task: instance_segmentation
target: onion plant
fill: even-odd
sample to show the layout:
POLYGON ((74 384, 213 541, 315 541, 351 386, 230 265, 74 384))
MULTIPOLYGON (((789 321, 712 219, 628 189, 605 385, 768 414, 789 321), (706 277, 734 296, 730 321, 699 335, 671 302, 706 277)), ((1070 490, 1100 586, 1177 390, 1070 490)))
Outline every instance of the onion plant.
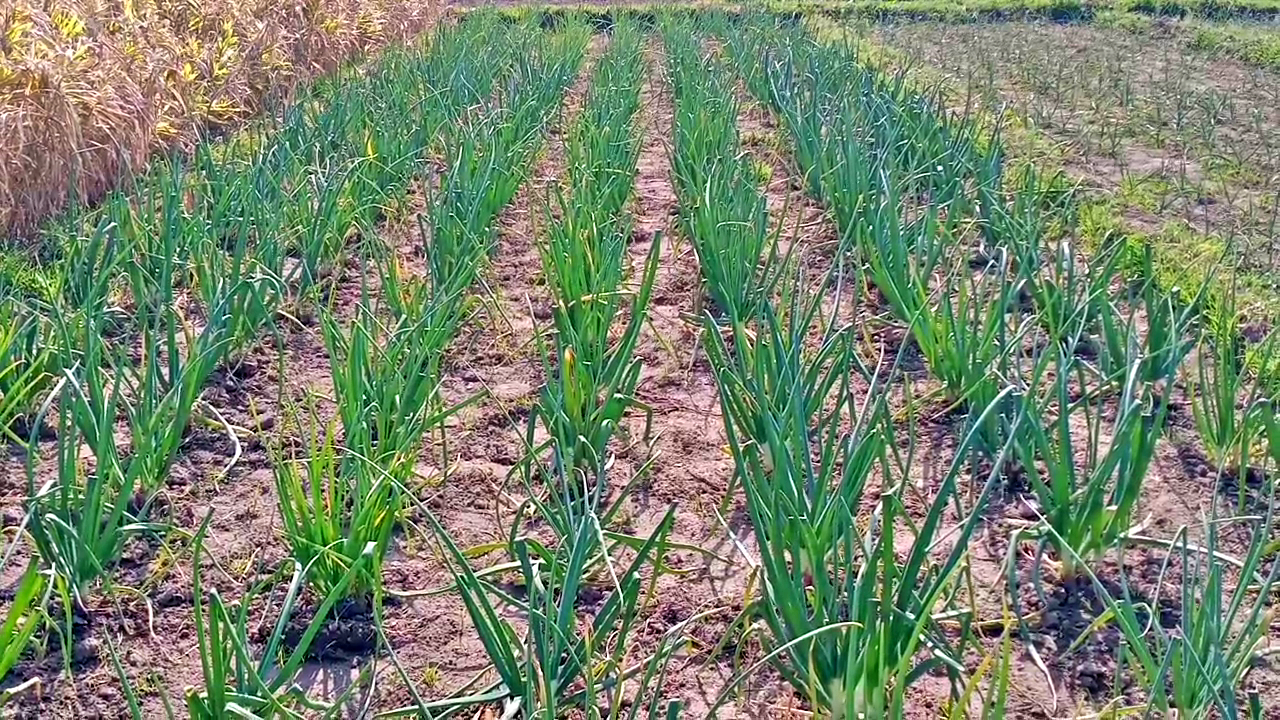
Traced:
POLYGON ((129 253, 122 258, 122 267, 127 278, 138 325, 149 326, 163 322, 166 314, 174 309, 177 295, 190 281, 188 274, 193 240, 200 228, 186 209, 186 168, 180 159, 172 157, 165 163, 169 169, 158 177, 156 182, 145 185, 139 197, 116 195, 108 205, 107 214, 115 224, 115 235, 129 244, 129 253))
MULTIPOLYGON (((165 479, 192 420, 196 416, 201 394, 206 382, 224 354, 229 341, 216 325, 208 325, 197 335, 188 326, 180 339, 171 316, 162 339, 156 337, 160 333, 145 332, 142 339, 143 353, 141 367, 131 367, 118 356, 113 370, 126 379, 129 399, 118 406, 130 424, 132 440, 130 462, 142 465, 141 490, 149 495, 157 491, 165 479)), ((86 376, 98 373, 85 365, 86 376)), ((105 412, 105 405, 98 404, 99 410, 105 412)))
POLYGON ((934 618, 947 596, 994 481, 988 481, 978 503, 961 518, 956 536, 944 540, 943 515, 954 502, 963 453, 976 437, 969 433, 921 521, 909 520, 902 489, 890 473, 893 432, 884 400, 886 376, 863 365, 855 352, 854 327, 837 325, 824 311, 822 295, 806 295, 799 280, 777 305, 762 303, 750 333, 739 323, 727 329, 708 316, 706 336, 737 477, 741 483, 758 548, 763 592, 754 609, 767 630, 767 658, 816 709, 839 717, 898 717, 904 712, 908 686, 924 673, 938 668, 957 681, 964 667, 934 618), (865 495, 882 488, 869 517, 862 517, 865 495), (854 389, 855 376, 867 383, 862 393, 854 389))
POLYGON ((509 158, 496 146, 486 153, 483 148, 490 138, 486 128, 468 127, 459 131, 457 144, 448 149, 450 164, 429 198, 430 231, 424 247, 432 282, 447 293, 470 285, 490 252, 497 214, 515 193, 521 179, 506 162, 509 158))
MULTIPOLYGON (((1279 579, 1280 566, 1266 561, 1274 546, 1274 495, 1261 516, 1221 516, 1215 502, 1195 542, 1185 525, 1168 544, 1169 552, 1161 567, 1154 598, 1142 598, 1131 593, 1128 578, 1122 575, 1119 594, 1111 592, 1090 572, 1090 579, 1107 609, 1091 629, 1100 628, 1102 620, 1115 625, 1123 638, 1120 660, 1145 694, 1145 702, 1131 707, 1131 712, 1184 717, 1250 718, 1263 716, 1262 697, 1247 682, 1249 674, 1275 652, 1268 637, 1275 619, 1271 600, 1279 579), (1160 598, 1166 594, 1166 581, 1177 576, 1178 588, 1171 593, 1180 609, 1178 624, 1170 628, 1155 620, 1160 598), (1222 538, 1226 526, 1247 536, 1242 555, 1225 555, 1222 538)), ((1274 417, 1267 418, 1268 431, 1274 431, 1274 417)))
POLYGON ((634 124, 644 66, 639 50, 639 36, 623 28, 598 65, 585 104, 568 140, 569 189, 557 192, 544 243, 539 244, 547 285, 553 296, 554 364, 543 347, 547 379, 536 414, 531 418, 529 444, 537 420, 549 434, 553 455, 549 470, 558 483, 551 490, 551 501, 564 514, 557 526, 566 535, 586 509, 602 513, 601 502, 607 494, 606 470, 611 464, 608 446, 628 409, 638 404, 634 396, 642 365, 634 355, 656 275, 662 239, 656 236, 634 290, 625 287, 627 255, 632 225, 626 209, 638 154, 638 131, 634 124))
POLYGON ((635 121, 640 105, 640 88, 648 67, 643 52, 644 35, 630 22, 622 21, 614 26, 608 51, 598 60, 583 106, 569 131, 565 148, 567 163, 569 193, 576 202, 594 209, 602 219, 621 217, 632 194, 636 166, 641 146, 641 135, 635 121))
POLYGON ((300 294, 317 285, 330 276, 343 260, 345 249, 353 229, 354 211, 344 200, 344 190, 352 172, 352 164, 331 159, 300 170, 281 207, 282 222, 291 232, 288 250, 296 259, 283 274, 284 280, 300 294))
MULTIPOLYGON (((126 249, 114 233, 114 227, 109 218, 103 217, 92 223, 85 231, 69 234, 65 237, 67 257, 63 272, 57 279, 55 295, 50 304, 60 311, 65 321, 62 326, 70 325, 77 315, 84 318, 102 315, 112 319, 119 316, 114 285, 120 274, 120 260, 126 249)), ((76 346, 80 345, 80 334, 72 333, 76 346)), ((96 328, 100 331, 107 328, 96 328)))
POLYGON ((429 290, 407 293, 394 259, 383 266, 395 318, 384 322, 365 297, 348 328, 327 312, 322 319, 343 434, 339 442, 335 427, 312 420, 309 447, 304 458, 276 458, 276 476, 285 536, 296 558, 316 566, 307 579, 325 594, 372 548, 372 558, 365 571, 347 584, 347 594, 366 600, 378 581, 383 556, 403 505, 404 488, 412 478, 424 433, 461 406, 444 407, 438 390, 445 351, 458 329, 466 294, 488 254, 497 213, 511 199, 540 140, 546 116, 563 95, 585 47, 585 38, 575 35, 521 63, 523 82, 509 84, 467 133, 455 135, 456 148, 438 191, 430 197, 429 290))
POLYGON ((1178 370, 1195 345, 1197 328, 1205 305, 1209 285, 1206 281, 1192 292, 1185 290, 1167 291, 1161 288, 1156 277, 1150 248, 1143 248, 1139 277, 1144 279, 1125 296, 1115 301, 1096 305, 1098 334, 1101 339, 1097 362, 1103 380, 1114 385, 1119 385, 1130 372, 1134 357, 1138 358, 1140 379, 1164 392, 1176 376, 1178 370))
POLYGON ((700 44, 691 27, 674 21, 663 28, 663 39, 667 48, 675 111, 672 147, 672 175, 678 197, 681 231, 692 242, 707 291, 718 311, 731 318, 749 317, 770 281, 761 275, 761 262, 776 252, 777 234, 769 229, 767 201, 758 184, 758 173, 741 146, 737 128, 739 109, 729 70, 714 59, 703 57, 700 44))
POLYGON ((281 224, 274 184, 268 176, 271 166, 260 158, 245 160, 230 152, 219 154, 204 146, 197 153, 194 166, 199 170, 189 179, 187 188, 196 218, 204 227, 192 240, 191 266, 195 292, 210 324, 217 325, 226 336, 228 343, 225 361, 233 362, 248 349, 288 297, 281 236, 285 234, 281 224))
POLYGON ((153 499, 161 488, 197 409, 201 391, 227 341, 214 319, 197 334, 172 312, 158 328, 144 326, 140 342, 141 357, 135 362, 105 337, 105 315, 99 311, 92 315, 55 319, 63 373, 57 406, 59 438, 56 449, 58 477, 36 486, 34 453, 29 457, 28 498, 32 534, 42 558, 54 568, 62 587, 79 603, 87 586, 111 565, 127 535, 155 527, 146 520, 153 499), (79 458, 81 440, 94 455, 94 464, 87 477, 79 458), (116 440, 121 420, 128 434, 129 445, 122 450, 116 440))
POLYGON ((346 330, 333 316, 325 315, 323 321, 342 433, 340 441, 334 423, 323 423, 311 412, 309 438, 304 456, 287 458, 279 453, 274 464, 284 535, 296 559, 312 568, 307 579, 324 595, 343 582, 350 595, 367 600, 377 581, 382 559, 402 509, 402 494, 413 475, 425 432, 458 408, 445 406, 439 392, 444 353, 455 334, 460 317, 452 297, 438 296, 438 305, 385 326, 367 301, 358 306, 356 318, 346 330), (364 561, 366 568, 355 577, 348 578, 348 570, 364 561))
POLYGON ((841 182, 830 182, 827 175, 837 164, 829 157, 833 143, 842 142, 841 136, 826 129, 834 116, 849 109, 841 100, 845 87, 861 85, 868 73, 848 56, 833 57, 835 64, 818 69, 815 55, 822 49, 801 30, 787 30, 753 17, 743 28, 720 28, 718 34, 726 40, 746 87, 757 100, 766 104, 780 119, 790 133, 792 156, 803 178, 805 191, 816 199, 826 199, 826 193, 833 189, 843 189, 841 182))
POLYGON ((406 317, 388 324, 380 319, 367 301, 358 305, 356 317, 345 329, 333 315, 323 315, 323 333, 329 354, 334 390, 347 448, 360 454, 402 480, 404 470, 414 464, 424 431, 441 419, 442 410, 439 386, 444 355, 461 321, 459 304, 451 296, 437 296, 429 307, 418 312, 418 318, 406 317))
POLYGON ((1240 566, 1232 570, 1217 555, 1222 547, 1219 526, 1233 519, 1216 517, 1205 522, 1202 547, 1192 548, 1184 531, 1173 547, 1183 569, 1179 601, 1182 610, 1180 627, 1162 637, 1162 670, 1151 682, 1152 705, 1158 705, 1163 686, 1169 687, 1168 705, 1187 717, 1258 717, 1261 706, 1257 693, 1246 686, 1246 677, 1264 658, 1275 653, 1269 638, 1275 617, 1270 598, 1280 579, 1280 565, 1265 562, 1270 540, 1274 535, 1274 502, 1263 517, 1241 519, 1251 535, 1240 566), (1241 710, 1251 708, 1247 715, 1241 710))
POLYGON ((1201 331, 1191 384, 1192 409, 1199 435, 1212 462, 1221 470, 1247 472, 1251 459, 1251 452, 1257 435, 1258 423, 1249 421, 1245 416, 1264 393, 1261 376, 1252 369, 1270 367, 1274 353, 1274 339, 1268 338, 1251 349, 1247 348, 1241 332, 1241 316, 1236 307, 1233 293, 1229 293, 1207 311, 1205 326, 1201 331))
POLYGON ((381 562, 399 517, 401 490, 396 484, 398 479, 368 459, 348 453, 336 437, 334 423, 324 424, 313 418, 304 457, 285 457, 278 452, 273 464, 284 538, 296 560, 312 568, 306 580, 323 596, 341 587, 343 592, 357 601, 368 602, 380 576, 381 562), (355 577, 348 577, 353 568, 360 568, 355 577))
MULTIPOLYGON (((546 361, 545 367, 549 380, 542 392, 537 414, 550 435, 553 450, 552 475, 563 483, 553 491, 553 500, 567 507, 585 504, 597 509, 607 493, 606 470, 611 465, 608 445, 620 426, 627 410, 640 405, 635 396, 642 365, 634 355, 656 275, 662 238, 655 237, 636 291, 603 287, 590 294, 573 295, 569 301, 560 298, 554 315, 556 328, 554 366, 546 361), (615 328, 611 319, 627 311, 626 323, 615 328)), ((577 248, 577 271, 587 268, 587 248, 577 248)), ((622 500, 620 496, 613 499, 614 507, 622 500)))
MULTIPOLYGON (((138 459, 123 460, 115 444, 115 416, 123 395, 121 380, 114 380, 106 387, 99 376, 83 385, 71 379, 63 384, 58 401, 58 439, 56 454, 57 475, 37 485, 34 453, 29 456, 27 490, 28 530, 34 547, 40 558, 53 572, 53 586, 65 603, 83 609, 90 586, 114 564, 128 537, 167 529, 162 525, 141 522, 136 504, 148 470, 149 448, 139 448, 138 459), (94 467, 86 469, 80 458, 81 441, 86 444, 94 457, 94 467)), ((102 360, 91 347, 85 357, 86 361, 102 360)))
POLYGON ((447 164, 439 179, 428 179, 430 211, 429 238, 424 247, 432 281, 447 294, 469 287, 490 252, 497 213, 513 199, 517 190, 525 180, 535 153, 543 146, 545 124, 560 103, 584 55, 589 33, 575 25, 557 42, 529 49, 515 66, 513 73, 478 114, 465 120, 453 130, 446 147, 447 164))
POLYGON ((548 547, 530 537, 519 536, 512 545, 517 592, 471 569, 468 558, 433 516, 429 516, 449 560, 454 582, 499 679, 495 684, 478 692, 449 698, 434 705, 450 708, 477 704, 500 705, 505 715, 551 720, 576 707, 595 717, 621 718, 628 703, 636 709, 645 704, 643 677, 634 693, 627 693, 628 681, 640 671, 626 664, 641 610, 653 596, 667 544, 675 513, 669 509, 650 536, 634 547, 627 562, 604 553, 603 528, 594 514, 584 514, 556 547, 548 547), (588 613, 581 604, 590 586, 604 593, 602 602, 588 613), (515 609, 528 622, 521 633, 506 616, 504 606, 515 609))
POLYGON ((327 711, 340 705, 357 686, 353 684, 341 697, 323 702, 310 699, 296 681, 313 642, 327 620, 329 610, 346 596, 348 585, 368 572, 374 550, 368 546, 355 563, 342 574, 321 600, 318 610, 298 640, 287 647, 284 638, 307 578, 315 566, 292 563, 292 576, 280 604, 266 603, 268 607, 279 608, 279 615, 264 643, 257 641, 257 626, 248 615, 258 599, 269 600, 269 585, 279 581, 287 568, 249 589, 240 599, 228 602, 215 587, 204 591, 203 543, 208 527, 208 517, 195 535, 192 589, 196 642, 201 662, 203 685, 185 689, 185 700, 190 719, 213 720, 231 717, 254 719, 301 717, 307 711, 327 711))
POLYGON ((287 296, 287 289, 283 280, 250 253, 250 238, 243 233, 226 252, 205 239, 196 242, 197 251, 194 272, 203 307, 209 315, 206 320, 209 325, 217 327, 226 339, 226 349, 222 359, 232 363, 256 341, 260 332, 270 324, 287 296))
MULTIPOLYGON (((48 600, 48 575, 38 567, 38 563, 32 561, 16 585, 12 599, 0 625, 0 681, 4 680, 22 658, 32 637, 45 625, 45 605, 48 600)), ((16 688, 10 688, 0 692, 0 708, 4 705, 8 698, 20 691, 27 681, 16 688)))
POLYGON ((1098 314, 1095 305, 1110 300, 1112 282, 1116 277, 1120 253, 1108 248, 1087 257, 1075 247, 1072 237, 1060 229, 1071 197, 1062 187, 1065 182, 1060 174, 1047 177, 1028 164, 1013 180, 1012 198, 1007 199, 985 184, 981 197, 987 254, 1002 252, 1010 256, 1017 270, 1018 297, 1026 301, 1047 341, 1082 352, 1096 351, 1093 337, 1098 314))
MULTIPOLYGON (((539 32, 538 28, 526 25, 514 26, 501 20, 496 13, 483 11, 468 14, 466 23, 454 26, 441 24, 428 45, 433 50, 420 60, 419 74, 431 84, 431 90, 422 101, 429 111, 440 115, 450 122, 455 122, 474 109, 491 101, 501 80, 510 72, 516 59, 527 45, 527 38, 539 32)), ((447 135, 449 125, 439 129, 447 135)))
POLYGON ((1098 321, 1104 314, 1103 304, 1111 302, 1110 284, 1117 277, 1116 266, 1118 254, 1114 252, 1085 260, 1067 239, 1063 238, 1045 249, 1040 243, 1030 242, 1013 246, 1019 267, 1019 287, 1034 307, 1036 320, 1050 341, 1082 354, 1095 355, 1099 349, 1097 339, 1098 321))
POLYGON ((1035 415, 1043 422, 1028 425, 1028 441, 1018 458, 1037 501, 1037 510, 1044 519, 1042 538, 1055 548, 1063 580, 1080 577, 1086 565, 1125 540, 1134 525, 1133 516, 1166 419, 1168 405, 1153 397, 1151 385, 1142 377, 1144 357, 1135 350, 1115 398, 1114 419, 1106 423, 1101 407, 1095 407, 1091 398, 1073 398, 1072 386, 1081 371, 1067 349, 1050 349, 1056 355, 1054 372, 1035 415))
POLYGON ((44 394, 55 376, 54 353, 44 340, 45 322, 41 316, 14 302, 0 302, 0 431, 8 440, 20 445, 25 444, 27 439, 19 436, 18 421, 35 413, 44 394))
MULTIPOLYGON (((850 243, 867 264, 869 278, 914 341, 932 374, 942 383, 947 407, 966 407, 972 420, 993 402, 1019 362, 1015 356, 1021 340, 1030 328, 1018 307, 1014 269, 1008 253, 998 253, 976 269, 969 260, 951 257, 956 238, 935 207, 920 208, 914 221, 904 222, 905 211, 893 182, 882 173, 878 200, 872 182, 863 181, 864 195, 849 221, 850 243)), ((1017 412, 1012 406, 1006 412, 988 416, 988 426, 983 427, 981 449, 991 457, 1004 445, 1002 429, 1017 412)), ((841 178, 852 175, 855 163, 844 162, 831 177, 841 178)), ((832 197, 845 198, 843 191, 832 191, 832 197)))

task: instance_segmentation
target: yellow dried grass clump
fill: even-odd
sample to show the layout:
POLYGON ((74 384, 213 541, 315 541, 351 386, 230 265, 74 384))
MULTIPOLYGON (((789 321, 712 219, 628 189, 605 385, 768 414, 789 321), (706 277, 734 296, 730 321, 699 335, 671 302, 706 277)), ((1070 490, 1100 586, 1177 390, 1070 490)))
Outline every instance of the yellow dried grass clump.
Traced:
POLYGON ((201 129, 223 129, 254 115, 271 99, 287 99, 299 81, 332 70, 353 56, 418 34, 433 17, 436 3, 407 0, 71 0, 59 2, 0 0, 0 237, 29 234, 42 219, 65 207, 74 191, 82 202, 95 202, 159 149, 192 147, 201 129))

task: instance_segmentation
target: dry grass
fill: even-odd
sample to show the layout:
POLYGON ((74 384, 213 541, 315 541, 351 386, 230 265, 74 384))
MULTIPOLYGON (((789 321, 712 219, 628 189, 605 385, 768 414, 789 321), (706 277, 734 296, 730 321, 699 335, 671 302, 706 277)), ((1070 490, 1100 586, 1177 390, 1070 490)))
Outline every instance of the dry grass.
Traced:
POLYGON ((415 35, 434 17, 438 3, 401 0, 77 0, 58 1, 0 0, 0 201, 0 236, 18 237, 31 233, 42 219, 65 207, 73 192, 85 203, 97 200, 160 149, 190 147, 202 130, 231 127, 256 113, 273 99, 286 99, 300 81, 326 71, 359 54, 415 35))

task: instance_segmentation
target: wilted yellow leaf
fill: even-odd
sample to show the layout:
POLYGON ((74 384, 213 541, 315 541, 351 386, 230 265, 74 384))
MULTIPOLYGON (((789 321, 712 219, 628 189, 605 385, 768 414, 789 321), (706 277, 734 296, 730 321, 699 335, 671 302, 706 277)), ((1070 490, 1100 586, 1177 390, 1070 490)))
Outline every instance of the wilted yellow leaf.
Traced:
POLYGON ((82 37, 86 31, 86 27, 84 23, 80 18, 65 10, 59 9, 53 13, 51 20, 58 32, 66 39, 72 40, 82 37))
POLYGON ((33 23, 26 21, 19 21, 13 23, 10 27, 6 37, 7 41, 10 45, 17 45, 23 38, 33 27, 33 23))

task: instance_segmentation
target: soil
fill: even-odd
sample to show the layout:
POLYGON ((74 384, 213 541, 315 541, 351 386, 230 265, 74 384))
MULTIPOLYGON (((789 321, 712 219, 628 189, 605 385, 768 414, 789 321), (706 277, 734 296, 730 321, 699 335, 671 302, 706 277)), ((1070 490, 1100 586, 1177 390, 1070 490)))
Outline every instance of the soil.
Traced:
MULTIPOLYGON (((373 611, 367 602, 343 601, 329 613, 307 650, 307 658, 321 662, 356 661, 373 656, 377 649, 377 635, 373 611)), ((283 646, 291 651, 299 645, 312 624, 319 608, 314 601, 301 610, 294 612, 283 633, 283 646)), ((264 642, 268 639, 265 632, 255 640, 264 642)))
MULTIPOLYGON (((649 316, 637 353, 644 363, 638 397, 652 410, 653 436, 645 441, 645 418, 630 417, 613 472, 627 478, 653 459, 628 504, 623 525, 643 536, 675 507, 670 566, 638 626, 634 655, 640 659, 657 650, 669 630, 687 622, 692 644, 669 666, 661 695, 684 700, 688 717, 704 716, 731 677, 764 656, 754 634, 741 634, 755 548, 740 498, 721 512, 732 471, 714 378, 699 340, 700 283, 692 248, 677 234, 669 158, 672 103, 655 47, 640 118, 643 135, 632 208, 635 230, 629 252, 634 277, 655 242, 660 242, 660 263, 649 316)), ((422 456, 420 500, 479 567, 504 559, 484 547, 504 539, 525 492, 519 473, 528 418, 544 379, 534 335, 549 325, 549 305, 536 244, 548 191, 565 176, 561 133, 582 101, 588 69, 575 85, 528 180, 500 219, 497 247, 478 294, 481 300, 449 355, 444 386, 449 401, 482 398, 449 421, 445 442, 434 436, 422 456)), ((262 343, 233 371, 219 372, 204 397, 237 431, 238 446, 223 432, 192 430, 172 470, 160 510, 186 533, 210 519, 200 566, 205 590, 232 600, 260 582, 272 587, 250 614, 266 632, 275 624, 292 566, 280 538, 270 446, 293 439, 293 403, 314 396, 321 413, 333 413, 327 352, 314 322, 285 322, 281 344, 262 343)), ((165 717, 165 696, 177 707, 186 687, 202 684, 192 613, 192 551, 186 535, 136 540, 76 629, 68 676, 56 639, 21 662, 6 685, 36 677, 42 685, 5 708, 14 717, 116 718, 129 716, 111 653, 139 695, 144 717, 165 717)), ((368 607, 344 607, 325 624, 300 683, 316 698, 347 697, 349 717, 413 705, 415 691, 428 701, 446 697, 478 676, 492 681, 485 652, 456 593, 443 592, 451 577, 430 534, 407 527, 394 539, 383 569, 385 648, 380 646, 368 607)), ((1009 553, 1009 535, 1026 524, 1027 486, 1010 475, 968 556, 975 621, 1000 625, 1007 604, 1004 563, 1015 556, 1033 645, 1017 635, 1008 717, 1053 719, 1127 691, 1115 669, 1116 633, 1108 628, 1091 636, 1074 656, 1060 657, 1100 612, 1093 584, 1046 582, 1043 596, 1029 590, 1032 558, 1019 547, 1009 553)), ((749 151, 772 170, 767 188, 772 221, 783 224, 785 242, 802 245, 808 259, 821 257, 837 234, 820 204, 801 195, 778 126, 764 109, 748 100, 739 123, 749 151)), ((1184 460, 1186 437, 1172 435, 1159 451, 1138 516, 1151 518, 1146 532, 1163 538, 1196 524, 1215 490, 1213 481, 1184 460)), ((923 421, 903 503, 922 517, 959 442, 960 422, 943 416, 923 421)), ((769 668, 753 675, 717 717, 810 717, 806 701, 769 668)), ((418 187, 382 233, 411 270, 423 268, 416 216, 426 204, 418 187)), ((1123 558, 1133 597, 1157 597, 1160 623, 1175 622, 1180 609, 1154 586, 1149 570, 1155 552, 1137 551, 1123 558)), ((0 459, 0 501, 7 526, 15 525, 26 489, 25 458, 15 453, 0 459)), ((912 687, 908 718, 933 718, 945 713, 952 690, 945 678, 928 676, 912 687)), ((849 313, 876 330, 875 344, 891 355, 906 338, 894 336, 883 309, 872 294, 855 302, 849 313)), ((889 389, 896 408, 936 387, 921 365, 889 389)), ((354 308, 362 283, 354 264, 336 280, 334 308, 354 308)), ((287 626, 286 639, 295 642, 316 608, 306 598, 287 626)), ((1280 682, 1272 669, 1256 671, 1271 707, 1280 707, 1280 682)), ((966 657, 975 665, 1002 642, 997 630, 966 657)), ((1111 595, 1120 565, 1110 557, 1099 570, 1111 595)), ((0 585, 11 588, 26 556, 20 548, 0 585)), ((975 494, 987 473, 977 468, 965 493, 975 494)), ((590 57, 599 56, 606 39, 594 41, 590 57)), ((38 482, 50 471, 43 461, 35 468, 38 482)))
POLYGON ((1126 603, 1135 608, 1138 621, 1144 625, 1151 621, 1149 607, 1159 607, 1157 622, 1166 630, 1176 628, 1180 620, 1181 609, 1167 586, 1168 578, 1159 578, 1159 559, 1147 552, 1136 557, 1130 556, 1123 575, 1128 586, 1123 586, 1116 580, 1120 573, 1114 562, 1106 562, 1092 568, 1098 580, 1081 575, 1069 579, 1041 578, 1045 592, 1036 589, 1028 577, 1020 587, 1024 612, 1036 613, 1037 621, 1030 624, 1032 642, 1043 657, 1049 657, 1052 669, 1094 700, 1106 701, 1129 690, 1132 679, 1128 673, 1119 669, 1116 662, 1123 640, 1120 629, 1112 622, 1095 629, 1094 623, 1106 610, 1110 599, 1125 598, 1126 603))

